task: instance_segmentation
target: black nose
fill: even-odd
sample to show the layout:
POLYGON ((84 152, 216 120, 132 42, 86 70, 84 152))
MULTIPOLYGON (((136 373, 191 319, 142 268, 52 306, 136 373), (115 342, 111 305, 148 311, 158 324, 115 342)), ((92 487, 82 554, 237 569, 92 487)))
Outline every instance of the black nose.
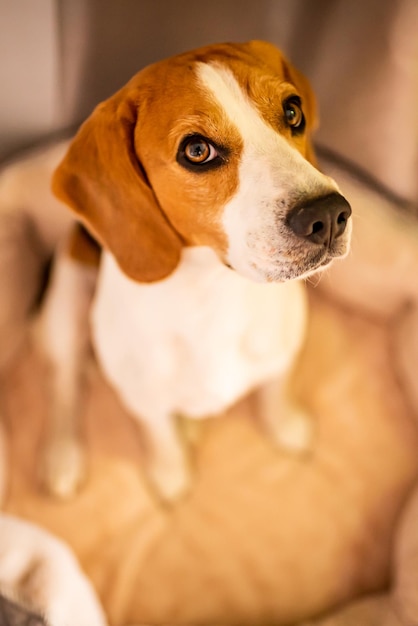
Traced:
POLYGON ((332 244, 334 240, 341 236, 344 232, 349 218, 351 214, 351 208, 349 204, 341 194, 334 193, 325 196, 316 198, 293 209, 289 213, 287 219, 287 224, 297 236, 308 240, 313 243, 328 246, 332 244))

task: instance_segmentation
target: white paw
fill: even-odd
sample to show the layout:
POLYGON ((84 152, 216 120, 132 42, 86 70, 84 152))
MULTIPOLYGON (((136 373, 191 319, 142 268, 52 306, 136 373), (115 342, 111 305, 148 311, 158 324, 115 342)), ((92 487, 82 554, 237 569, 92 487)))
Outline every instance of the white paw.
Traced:
POLYGON ((106 620, 100 604, 90 583, 81 570, 75 558, 65 544, 38 527, 11 516, 0 515, 0 587, 7 597, 18 600, 38 613, 44 615, 52 626, 67 626, 73 624, 80 626, 105 626, 106 620))
POLYGON ((269 434, 280 447, 292 452, 301 453, 305 453, 312 449, 314 437, 314 424, 312 418, 307 412, 300 408, 295 406, 287 406, 276 420, 269 424, 269 434))
POLYGON ((67 437, 60 439, 52 439, 48 441, 42 453, 41 468, 41 480, 44 486, 49 493, 57 498, 64 499, 72 497, 78 491, 86 476, 86 457, 83 445, 77 439, 67 437))
POLYGON ((147 465, 147 472, 151 481, 162 499, 171 502, 178 499, 189 491, 192 479, 191 475, 191 471, 185 456, 181 455, 173 457, 156 457, 150 460, 147 465))

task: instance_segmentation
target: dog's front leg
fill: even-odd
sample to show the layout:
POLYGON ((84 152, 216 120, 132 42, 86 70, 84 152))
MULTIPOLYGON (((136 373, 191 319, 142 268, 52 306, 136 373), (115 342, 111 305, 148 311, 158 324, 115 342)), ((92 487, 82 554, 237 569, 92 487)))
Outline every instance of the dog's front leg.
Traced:
POLYGON ((309 451, 312 446, 314 434, 314 426, 312 418, 307 411, 292 396, 290 389, 288 374, 284 377, 275 379, 264 384, 256 393, 258 415, 268 434, 275 443, 281 448, 288 451, 300 453, 309 451))
POLYGON ((152 420, 147 421, 146 427, 149 455, 146 464, 146 471, 152 483, 161 497, 167 501, 174 501, 187 492, 191 482, 191 472, 186 443, 180 432, 179 421, 173 416, 162 414, 152 420))
POLYGON ((59 497, 67 497, 73 495, 85 477, 85 457, 80 435, 80 420, 82 391, 89 348, 89 329, 88 316, 92 298, 96 275, 96 269, 69 256, 67 243, 57 255, 52 271, 51 279, 39 323, 39 335, 42 351, 45 357, 48 369, 48 417, 47 430, 41 462, 41 479, 46 489, 52 494, 59 497))

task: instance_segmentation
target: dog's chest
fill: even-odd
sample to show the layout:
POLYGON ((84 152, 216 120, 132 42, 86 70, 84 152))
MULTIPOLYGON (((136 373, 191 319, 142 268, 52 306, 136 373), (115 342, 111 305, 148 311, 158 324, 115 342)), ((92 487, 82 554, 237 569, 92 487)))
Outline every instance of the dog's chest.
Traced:
POLYGON ((258 284, 245 279, 223 266, 210 248, 186 248, 177 270, 165 280, 150 284, 139 284, 125 277, 110 254, 104 254, 92 318, 94 343, 103 370, 130 409, 144 413, 182 412, 193 418, 221 411, 253 387, 285 370, 293 359, 303 337, 305 314, 303 286, 296 282, 281 284, 258 284))

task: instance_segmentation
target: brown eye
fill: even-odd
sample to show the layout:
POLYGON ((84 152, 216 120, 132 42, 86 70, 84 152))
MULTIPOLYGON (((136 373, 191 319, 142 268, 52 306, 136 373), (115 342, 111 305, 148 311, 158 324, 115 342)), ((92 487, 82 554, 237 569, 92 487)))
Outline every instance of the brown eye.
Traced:
POLYGON ((216 149, 207 141, 202 138, 195 138, 188 141, 184 147, 184 156, 190 163, 195 164, 203 164, 208 162, 212 160, 218 156, 216 149))
POLYGON ((177 163, 191 172, 198 174, 207 172, 222 166, 227 163, 230 152, 229 148, 224 145, 220 145, 200 134, 196 133, 185 136, 179 145, 176 157, 177 163))
POLYGON ((285 113, 286 122, 291 129, 296 132, 296 131, 303 132, 305 125, 305 120, 303 112, 300 103, 295 99, 288 99, 283 105, 284 115, 285 113))

